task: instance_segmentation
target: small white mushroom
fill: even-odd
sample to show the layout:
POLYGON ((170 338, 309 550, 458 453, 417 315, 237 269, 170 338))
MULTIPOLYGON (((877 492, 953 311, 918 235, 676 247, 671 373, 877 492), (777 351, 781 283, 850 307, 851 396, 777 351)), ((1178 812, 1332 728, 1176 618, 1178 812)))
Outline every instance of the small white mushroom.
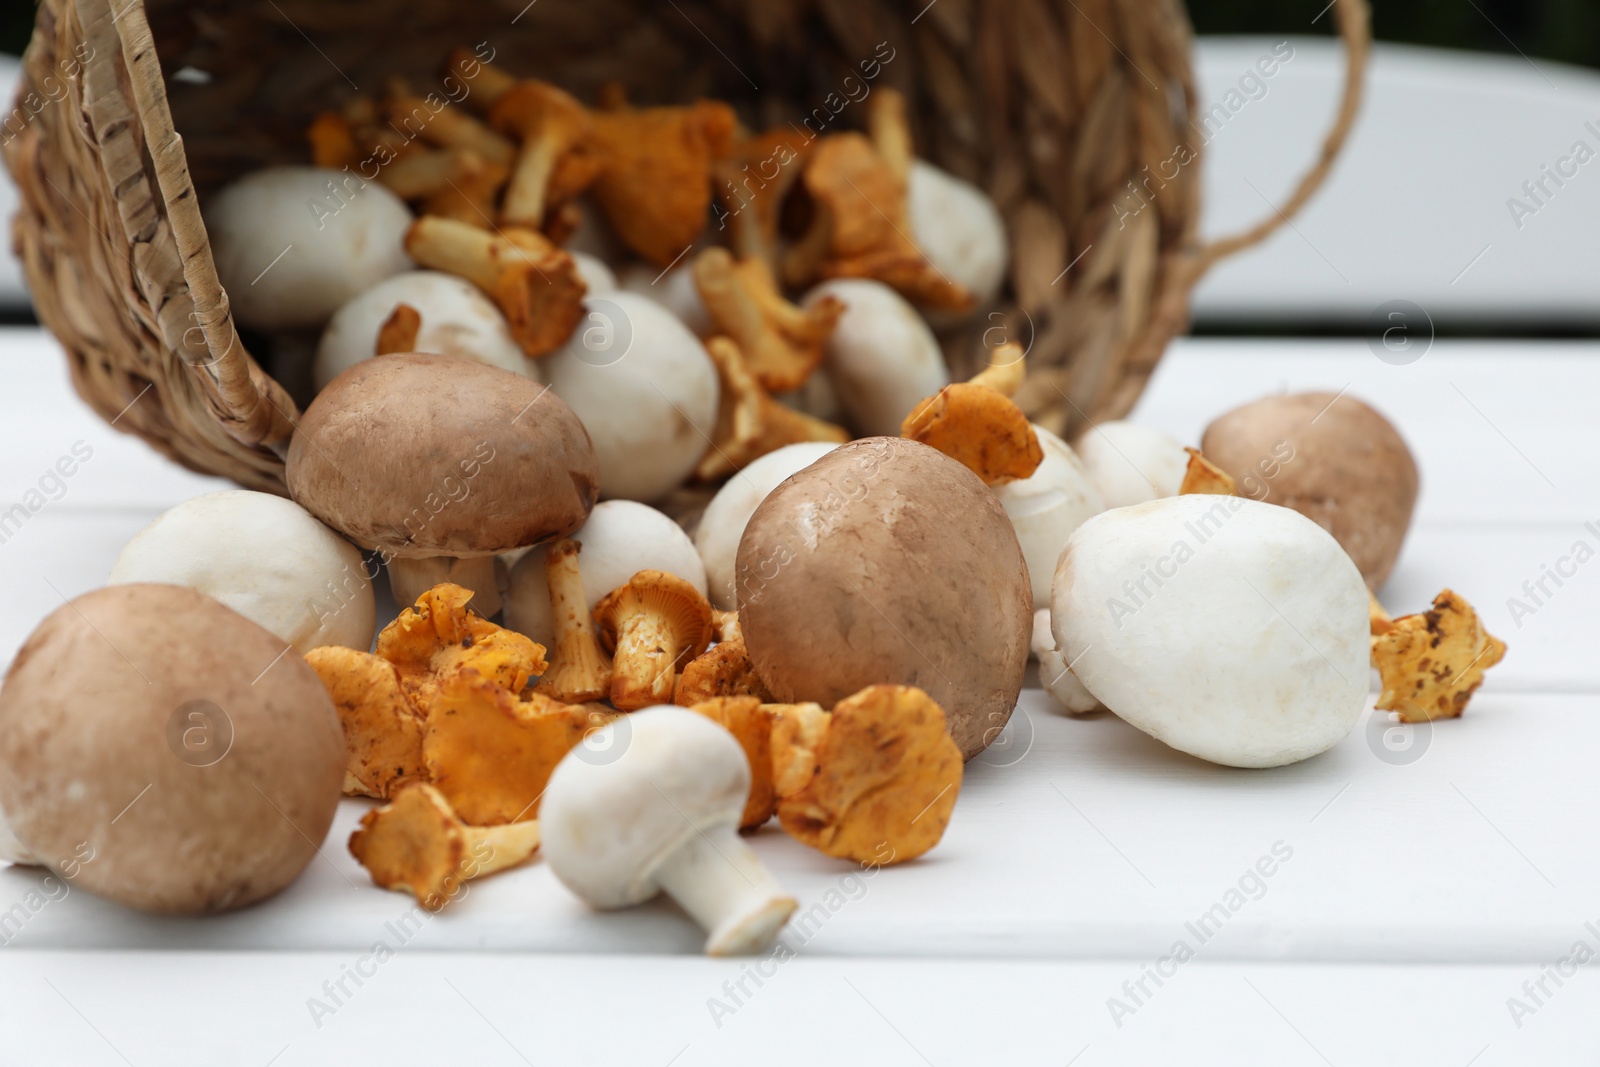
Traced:
POLYGON ((1359 571, 1329 533, 1291 509, 1233 496, 1185 495, 1106 512, 1084 523, 1071 538, 1057 569, 1050 608, 1055 646, 1087 689, 1118 716, 1173 747, 1219 764, 1271 768, 1325 752, 1350 732, 1367 704, 1369 673, 1368 593, 1359 571))
POLYGON ((1033 426, 1043 452, 1043 460, 1030 477, 993 486, 1014 527, 1028 567, 1035 609, 1048 607, 1055 566, 1071 534, 1086 520, 1106 509, 1082 462, 1065 442, 1041 426, 1033 426))
POLYGON ((292 645, 300 655, 324 644, 369 649, 375 628, 375 600, 366 565, 358 549, 293 501, 261 492, 229 490, 196 497, 174 507, 134 536, 115 561, 107 584, 158 583, 188 586, 212 597, 292 645))
POLYGON ((324 331, 313 363, 313 382, 319 392, 328 382, 355 363, 374 356, 379 332, 399 304, 407 304, 419 314, 421 326, 412 350, 468 358, 493 366, 537 378, 536 364, 524 355, 501 312, 476 286, 457 276, 435 271, 409 271, 383 281, 339 307, 324 331))
POLYGON ((1176 495, 1181 486, 1189 458, 1183 446, 1162 431, 1128 421, 1109 421, 1093 426, 1081 433, 1073 446, 1102 497, 1106 508, 1118 508, 1176 495))
POLYGON ((737 610, 735 571, 740 540, 752 515, 769 493, 790 476, 839 446, 828 442, 807 442, 785 446, 755 460, 723 485, 703 511, 694 534, 694 543, 703 562, 713 605, 722 610, 737 610))
MULTIPOLYGON (((696 336, 704 338, 712 335, 715 331, 710 315, 701 297, 690 265, 680 265, 663 273, 650 265, 633 263, 617 271, 618 287, 624 291, 642 296, 662 306, 679 318, 696 336)), ((684 264, 692 264, 693 254, 685 257, 684 264)))
POLYGON ((1056 645, 1051 626, 1049 608, 1035 611, 1031 641, 1031 651, 1038 664, 1040 685, 1070 713, 1083 714, 1102 708, 1101 704, 1073 673, 1056 645))
POLYGON ((992 200, 977 187, 921 159, 912 163, 909 180, 908 209, 913 239, 935 269, 974 295, 976 308, 984 308, 994 301, 1006 276, 1009 252, 1005 222, 992 200))
POLYGON ((700 341, 671 313, 645 297, 621 291, 585 299, 585 317, 564 347, 542 360, 546 376, 555 393, 577 414, 590 434, 600 469, 600 490, 603 497, 650 501, 661 499, 686 480, 708 448, 708 435, 715 426, 720 385, 716 371, 700 341))
MULTIPOLYGON (((568 536, 583 545, 577 561, 591 613, 600 600, 642 570, 656 570, 672 574, 692 584, 703 596, 707 591, 706 571, 692 541, 677 523, 652 507, 629 500, 610 500, 596 505, 582 528, 568 536)), ((510 571, 509 586, 504 598, 506 626, 549 648, 555 648, 555 623, 547 578, 547 546, 537 546, 520 557, 510 571)))
POLYGON ((864 436, 899 436, 902 420, 922 400, 935 394, 951 382, 938 341, 918 311, 894 290, 876 280, 841 279, 824 282, 807 293, 801 304, 808 307, 831 294, 847 306, 825 349, 826 368, 843 409, 853 427, 864 436))
POLYGON ((569 250, 578 274, 590 294, 597 294, 615 291, 619 288, 618 281, 610 266, 598 257, 587 253, 569 250))
POLYGON ((217 272, 238 323, 260 329, 300 329, 321 327, 340 306, 386 278, 412 268, 402 242, 413 217, 403 201, 385 187, 341 171, 303 166, 285 166, 253 171, 223 189, 207 205, 205 221, 217 272))
POLYGON ((580 745, 566 756, 551 775, 541 803, 542 847, 551 871, 569 889, 599 909, 619 909, 641 904, 664 892, 708 932, 704 952, 715 956, 759 953, 769 947, 797 905, 737 831, 751 783, 751 771, 741 746, 727 730, 690 709, 655 705, 602 727, 591 746, 580 745), (591 752, 604 749, 608 758, 596 760, 591 752))

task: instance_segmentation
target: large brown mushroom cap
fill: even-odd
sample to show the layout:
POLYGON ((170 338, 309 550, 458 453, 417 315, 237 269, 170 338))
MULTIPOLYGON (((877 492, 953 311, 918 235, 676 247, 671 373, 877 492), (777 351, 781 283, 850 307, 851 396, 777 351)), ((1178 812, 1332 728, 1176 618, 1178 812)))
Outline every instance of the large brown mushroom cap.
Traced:
POLYGON ((947 711, 951 735, 967 760, 993 741, 1009 719, 1021 688, 1031 629, 1031 587, 1015 533, 995 495, 968 468, 925 445, 899 438, 867 438, 838 448, 777 487, 754 512, 740 543, 735 577, 741 626, 755 669, 779 703, 815 702, 828 707, 870 685, 893 684, 920 687, 947 711))
POLYGON ((403 558, 484 556, 565 536, 583 525, 598 496, 598 466, 588 434, 576 414, 553 392, 527 377, 455 357, 427 354, 398 354, 362 361, 331 380, 303 415, 289 449, 286 478, 291 496, 308 510, 361 545, 403 558))
POLYGON ((1204 433, 1201 446, 1205 457, 1236 480, 1240 494, 1294 509, 1328 530, 1356 563, 1370 590, 1381 589, 1401 551, 1419 491, 1419 471, 1403 437, 1380 413, 1348 394, 1312 392, 1266 397, 1235 409, 1214 420, 1204 433))
POLYGON ((280 639, 232 610, 188 587, 128 583, 79 596, 46 617, 20 650, 0 690, 0 807, 25 847, 80 888, 134 908, 163 913, 213 912, 241 907, 281 891, 310 862, 332 821, 340 796, 346 758, 338 717, 316 673, 280 639))

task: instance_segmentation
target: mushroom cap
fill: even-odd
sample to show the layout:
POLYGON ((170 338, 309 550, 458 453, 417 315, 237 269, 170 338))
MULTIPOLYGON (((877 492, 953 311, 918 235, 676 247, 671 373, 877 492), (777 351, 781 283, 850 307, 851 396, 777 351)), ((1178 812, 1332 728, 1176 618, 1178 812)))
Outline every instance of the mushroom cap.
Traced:
POLYGON ((561 883, 595 906, 610 909, 637 905, 657 895, 654 872, 688 837, 718 826, 738 826, 750 788, 751 772, 741 744, 725 728, 686 708, 661 705, 637 711, 603 727, 591 743, 570 751, 551 775, 541 803, 540 813, 545 859, 561 883))
POLYGON ((1387 418, 1350 395, 1314 392, 1266 397, 1223 414, 1206 429, 1201 445, 1206 457, 1236 479, 1242 494, 1296 510, 1329 531, 1356 563, 1371 589, 1382 587, 1402 549, 1419 491, 1419 470, 1404 440, 1387 418))
POLYGON ((585 298, 585 318, 564 346, 543 360, 547 378, 588 429, 599 464, 601 492, 607 497, 647 501, 662 499, 688 477, 705 452, 716 420, 719 386, 716 370, 699 340, 675 316, 650 299, 632 293, 616 292, 585 298))
POLYGON ((617 290, 619 286, 616 276, 609 265, 599 257, 584 252, 568 249, 578 274, 584 283, 588 292, 598 294, 617 290))
POLYGON ((1086 520, 1106 509, 1103 500, 1080 459, 1062 439, 1037 424, 1033 427, 1045 457, 1031 476, 992 487, 1013 524, 1027 564, 1035 609, 1048 607, 1055 566, 1072 532, 1086 520))
MULTIPOLYGON (((641 569, 665 571, 691 583, 704 596, 707 590, 706 571, 692 541, 677 523, 658 510, 631 500, 609 500, 596 505, 585 524, 570 537, 584 546, 577 559, 590 611, 611 591, 627 583, 641 569)), ((549 648, 555 647, 555 626, 546 571, 546 548, 541 546, 524 555, 511 570, 509 590, 504 598, 506 626, 549 648)))
POLYGON ((800 302, 806 308, 832 295, 846 306, 825 347, 825 365, 848 421, 862 435, 899 436, 902 420, 923 400, 951 383, 938 340, 917 310, 893 289, 878 281, 863 279, 835 279, 814 287, 800 302))
POLYGON ((280 166, 250 172, 218 192, 205 207, 205 222, 219 279, 227 293, 232 314, 241 325, 263 329, 320 328, 341 305, 386 278, 410 269, 411 263, 403 248, 403 237, 413 218, 403 201, 378 182, 364 182, 347 172, 306 166, 280 166))
POLYGON ((721 487, 702 513, 694 534, 694 544, 704 565, 711 601, 720 610, 736 611, 735 572, 739 543, 750 518, 767 495, 782 482, 839 446, 830 442, 806 442, 785 446, 756 459, 721 487))
POLYGON ((1072 445, 1108 509, 1124 507, 1178 494, 1188 463, 1188 453, 1178 442, 1159 430, 1132 422, 1119 420, 1097 424, 1081 433, 1072 445))
POLYGON ((998 499, 969 469, 927 446, 898 438, 869 438, 839 447, 778 486, 756 509, 740 542, 736 571, 742 627, 752 662, 778 702, 832 705, 872 684, 900 684, 921 688, 948 712, 950 733, 968 760, 996 738, 1015 706, 1028 656, 1033 601, 1022 550, 998 499))
POLYGON ((45 618, 19 651, 0 691, 0 803, 21 843, 51 865, 92 849, 93 860, 82 862, 73 884, 117 902, 151 912, 198 913, 239 908, 281 890, 308 864, 326 835, 340 797, 346 759, 338 716, 316 673, 275 636, 200 592, 174 585, 136 584, 107 587, 80 596, 45 618))
POLYGON ((1106 512, 1086 522, 1073 535, 1056 571, 1050 615, 1057 647, 1090 692, 1119 716, 1170 746, 1214 762, 1239 767, 1276 767, 1319 754, 1350 732, 1366 706, 1369 684, 1368 592, 1354 564, 1328 533, 1293 510, 1234 496, 1185 495, 1106 512))
POLYGON ((297 503, 362 546, 402 558, 487 555, 566 536, 584 523, 598 493, 598 469, 589 438, 578 418, 554 392, 524 376, 450 356, 414 353, 361 361, 330 382, 303 415, 289 449, 286 472, 289 491, 297 503))
POLYGON ((913 239, 934 268, 973 295, 979 308, 995 300, 1007 273, 1009 251, 1005 222, 992 200, 977 187, 923 160, 914 160, 911 167, 908 185, 908 213, 913 239))
POLYGON ((622 268, 618 273, 618 284, 621 289, 653 301, 668 310, 698 337, 707 337, 715 333, 715 329, 696 282, 692 266, 681 265, 663 273, 648 265, 632 264, 622 268))
POLYGON ((162 583, 188 586, 214 598, 293 646, 300 656, 319 646, 337 645, 364 650, 370 648, 375 627, 375 600, 367 568, 359 550, 293 501, 263 492, 228 490, 197 497, 175 506, 138 533, 122 550, 112 568, 107 584, 162 583))
POLYGON ((438 271, 409 271, 384 280, 345 303, 332 317, 322 335, 312 367, 313 381, 318 390, 355 363, 374 357, 379 330, 400 303, 407 304, 419 312, 421 323, 414 350, 472 359, 491 366, 537 378, 536 364, 524 355, 503 315, 480 289, 464 279, 438 271))

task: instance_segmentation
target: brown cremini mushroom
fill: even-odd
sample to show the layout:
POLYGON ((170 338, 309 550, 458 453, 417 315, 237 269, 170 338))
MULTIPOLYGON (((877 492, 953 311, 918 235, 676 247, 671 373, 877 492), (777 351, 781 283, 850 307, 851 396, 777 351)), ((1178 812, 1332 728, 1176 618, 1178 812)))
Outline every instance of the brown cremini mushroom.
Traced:
POLYGON ((610 696, 613 706, 627 712, 672 701, 677 669, 703 652, 712 638, 711 607, 703 594, 690 582, 666 572, 646 570, 636 573, 628 583, 606 595, 593 611, 603 645, 613 652, 614 671, 610 696))
POLYGON ((571 255, 534 231, 512 228, 492 233, 465 222, 436 217, 422 217, 412 224, 405 238, 406 251, 418 264, 465 278, 484 291, 501 310, 524 353, 532 359, 551 354, 567 342, 583 317, 583 299, 588 290, 571 255))
POLYGON ((26 854, 71 879, 72 887, 153 914, 197 914, 235 910, 280 892, 312 861, 336 814, 346 763, 338 716, 316 674, 283 640, 201 592, 179 585, 134 583, 109 586, 74 598, 47 616, 20 647, 0 689, 0 812, 26 854))
POLYGON ((568 704, 605 699, 610 694, 613 671, 612 662, 601 647, 595 633, 579 564, 580 542, 564 538, 547 548, 546 555, 546 574, 556 634, 551 664, 534 688, 537 693, 568 704))
POLYGON ((752 375, 737 344, 727 337, 713 337, 706 342, 706 351, 717 369, 721 385, 717 420, 712 435, 712 444, 696 468, 695 477, 707 482, 727 477, 760 457, 790 444, 813 441, 843 443, 850 438, 847 430, 791 408, 775 400, 752 375))
POLYGON ((775 776, 778 815, 786 833, 826 854, 874 866, 904 862, 923 854, 939 842, 952 814, 962 779, 962 755, 947 732, 944 711, 926 693, 914 687, 879 685, 862 690, 835 705, 831 713, 819 713, 814 705, 778 710, 772 741, 773 761, 784 770, 775 776), (799 720, 791 730, 786 715, 799 720))
POLYGON ((1329 531, 1357 564, 1370 590, 1381 590, 1401 551, 1419 493, 1419 473, 1413 457, 1402 436, 1382 414, 1347 393, 1312 392, 1264 397, 1220 416, 1206 428, 1200 446, 1206 457, 1238 482, 1246 496, 1294 509, 1329 531))
POLYGON ((946 710, 951 732, 965 758, 971 759, 997 737, 1012 713, 1028 659, 1033 597, 1024 557, 1010 520, 993 492, 969 469, 932 448, 905 439, 881 437, 854 441, 823 456, 777 487, 755 510, 740 541, 735 574, 741 628, 757 673, 780 702, 834 703, 874 683, 917 685, 946 710))
POLYGON ((409 892, 429 911, 437 911, 459 894, 463 883, 525 862, 538 848, 540 837, 538 822, 531 820, 489 827, 472 827, 461 820, 442 793, 429 784, 414 784, 402 789, 388 805, 366 813, 347 844, 352 855, 367 869, 375 884, 387 889, 409 892))
POLYGON ((598 495, 598 468, 587 432, 572 411, 554 394, 527 377, 455 357, 410 353, 360 361, 331 380, 304 413, 289 448, 285 477, 293 500, 362 547, 380 552, 387 560, 399 603, 410 603, 431 584, 434 570, 423 561, 445 557, 469 561, 477 573, 459 580, 478 595, 480 610, 492 615, 498 608, 494 555, 567 535, 583 524, 598 495))

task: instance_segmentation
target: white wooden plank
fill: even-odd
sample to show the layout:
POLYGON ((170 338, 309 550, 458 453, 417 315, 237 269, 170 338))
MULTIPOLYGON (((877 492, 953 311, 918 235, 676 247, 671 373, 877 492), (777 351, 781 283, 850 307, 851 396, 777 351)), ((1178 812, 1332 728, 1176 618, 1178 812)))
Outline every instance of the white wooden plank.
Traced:
MULTIPOLYGON (((1374 47, 1362 116, 1327 184, 1302 214, 1261 247, 1225 263, 1200 285, 1195 305, 1200 319, 1340 320, 1364 324, 1377 306, 1395 299, 1413 300, 1441 322, 1594 323, 1600 315, 1591 287, 1600 259, 1590 235, 1600 228, 1600 179, 1593 159, 1600 147, 1600 73, 1514 55, 1490 56, 1382 43, 1374 47), (1586 143, 1589 160, 1580 166, 1572 158, 1577 142, 1586 143), (1516 197, 1535 212, 1514 215, 1507 202, 1516 197), (1530 197, 1523 185, 1543 182, 1530 197)), ((1204 128, 1204 232, 1211 236, 1238 231, 1281 206, 1317 152, 1340 93, 1344 60, 1339 46, 1328 39, 1294 37, 1292 59, 1276 65, 1272 77, 1240 87, 1240 80, 1283 42, 1273 38, 1202 38, 1196 53, 1201 112, 1223 103, 1229 112, 1204 128)))
POLYGON ((1117 1026, 1106 1003, 1144 973, 1132 962, 1044 963, 987 960, 845 961, 802 957, 769 967, 758 988, 747 963, 654 957, 529 957, 402 951, 381 964, 346 954, 10 953, 0 969, 0 1048, 8 1062, 203 1067, 220 1064, 342 1067, 351 1063, 472 1063, 478 1067, 606 1064, 667 1065, 988 1064, 1100 1067, 1373 1064, 1575 1067, 1595 1063, 1600 1041, 1592 1020, 1600 1006, 1600 975, 1587 968, 1563 980, 1518 1027, 1506 1003, 1542 976, 1539 967, 1348 966, 1235 964, 1195 961, 1183 966, 1117 1026), (331 1015, 310 1004, 334 1005, 323 985, 343 980, 346 987, 331 1015), (722 988, 743 980, 745 995, 722 988))
MULTIPOLYGON (((1175 753, 1109 715, 1079 721, 1054 714, 1041 692, 1028 691, 1005 744, 971 765, 954 821, 939 849, 920 861, 867 875, 806 849, 769 826, 752 843, 803 904, 793 935, 815 954, 952 957, 1159 958, 1182 939, 1203 959, 1529 963, 1556 957, 1599 918, 1600 853, 1575 846, 1600 803, 1591 755, 1600 745, 1595 696, 1483 693, 1464 719, 1387 737, 1388 716, 1371 721, 1326 756, 1279 770, 1248 772, 1214 767, 1175 753)), ((365 802, 347 801, 318 861, 287 893, 245 912, 203 920, 142 917, 76 891, 30 915, 11 937, 15 948, 362 949, 412 912, 409 898, 375 890, 343 846, 365 802)), ((588 953, 695 952, 701 938, 674 908, 664 903, 615 914, 592 914, 536 864, 473 885, 463 901, 418 926, 418 947, 588 953)), ((0 869, 0 913, 42 884, 38 871, 0 869)))

